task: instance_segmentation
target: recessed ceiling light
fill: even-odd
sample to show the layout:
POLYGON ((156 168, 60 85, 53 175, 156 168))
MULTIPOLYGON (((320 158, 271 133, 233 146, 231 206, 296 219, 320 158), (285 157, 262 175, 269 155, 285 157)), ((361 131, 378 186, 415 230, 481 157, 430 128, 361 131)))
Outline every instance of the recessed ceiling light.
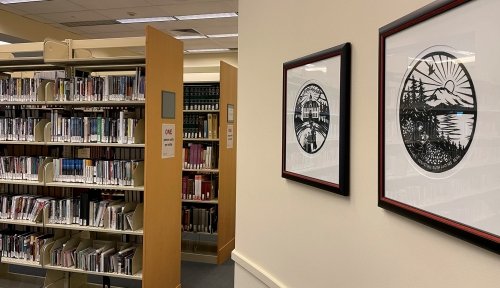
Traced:
POLYGON ((207 38, 206 36, 202 35, 185 35, 183 36, 174 36, 175 38, 179 40, 196 39, 200 39, 207 38))
POLYGON ((116 21, 123 24, 136 23, 141 23, 158 22, 171 21, 175 21, 176 19, 172 17, 151 17, 149 18, 133 18, 121 19, 117 19, 116 21))
POLYGON ((189 49, 185 50, 185 52, 190 53, 198 53, 215 52, 221 52, 230 51, 230 49, 228 48, 213 48, 211 49, 189 49))
POLYGON ((0 45, 2 45, 11 44, 11 43, 3 41, 0 41, 0 45))
POLYGON ((191 15, 177 16, 173 16, 179 20, 192 20, 207 19, 220 18, 237 17, 238 15, 237 13, 231 12, 229 13, 223 13, 205 14, 191 15))
POLYGON ((220 34, 206 35, 210 38, 225 38, 234 37, 238 37, 238 33, 233 33, 235 34, 220 34))
POLYGON ((31 2, 35 2, 46 1, 44 0, 0 0, 0 3, 5 4, 13 4, 20 3, 31 2))

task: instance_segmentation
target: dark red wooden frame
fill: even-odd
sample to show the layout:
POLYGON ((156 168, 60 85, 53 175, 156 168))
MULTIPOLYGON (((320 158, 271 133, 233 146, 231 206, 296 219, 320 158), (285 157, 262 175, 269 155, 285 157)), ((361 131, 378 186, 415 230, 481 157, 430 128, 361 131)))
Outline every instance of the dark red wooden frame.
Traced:
POLYGON ((412 206, 385 197, 385 100, 385 39, 405 29, 442 14, 472 0, 445 0, 434 2, 410 14, 379 29, 379 170, 379 183, 378 206, 418 221, 429 226, 460 238, 474 244, 500 254, 500 237, 496 235, 463 224, 412 206))
POLYGON ((349 196, 349 171, 350 167, 349 163, 350 129, 350 93, 351 71, 351 43, 345 43, 340 45, 309 55, 287 62, 283 64, 283 104, 282 111, 283 115, 282 124, 282 177, 342 195, 349 196), (339 145, 339 183, 333 183, 291 172, 286 171, 286 124, 287 82, 287 70, 334 57, 341 57, 340 72, 340 86, 339 145))

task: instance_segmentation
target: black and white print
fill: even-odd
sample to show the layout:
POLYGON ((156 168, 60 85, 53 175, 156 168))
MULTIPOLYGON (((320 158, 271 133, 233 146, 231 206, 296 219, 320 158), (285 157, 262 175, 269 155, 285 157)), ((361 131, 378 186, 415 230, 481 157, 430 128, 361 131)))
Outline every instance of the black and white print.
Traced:
POLYGON ((449 170, 456 166, 465 156, 473 140, 477 119, 477 111, 476 94, 472 78, 464 64, 452 51, 446 51, 437 49, 427 49, 422 56, 417 56, 405 74, 399 95, 399 123, 402 138, 407 151, 412 160, 421 168, 431 173, 441 173, 449 170))
POLYGON ((328 101, 324 91, 320 85, 313 82, 308 82, 303 88, 299 90, 295 106, 294 115, 294 125, 296 138, 301 148, 308 154, 313 154, 321 150, 327 138, 330 124, 330 109, 328 101))

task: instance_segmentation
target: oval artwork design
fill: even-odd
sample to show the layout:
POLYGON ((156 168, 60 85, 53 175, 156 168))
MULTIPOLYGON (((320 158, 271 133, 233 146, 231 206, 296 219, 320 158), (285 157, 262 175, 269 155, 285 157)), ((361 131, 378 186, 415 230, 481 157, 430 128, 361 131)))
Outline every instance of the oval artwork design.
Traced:
POLYGON ((298 94, 297 100, 295 105, 294 118, 294 125, 296 138, 299 144, 304 151, 309 154, 313 154, 321 150, 326 140, 329 131, 330 115, 329 103, 323 89, 317 84, 313 83, 309 83, 302 88, 298 94))
POLYGON ((460 162, 466 154, 473 139, 477 117, 477 110, 476 95, 472 79, 465 66, 451 53, 443 51, 435 51, 418 58, 403 81, 399 104, 399 123, 404 144, 409 155, 417 165, 428 172, 441 173, 450 170, 460 162))

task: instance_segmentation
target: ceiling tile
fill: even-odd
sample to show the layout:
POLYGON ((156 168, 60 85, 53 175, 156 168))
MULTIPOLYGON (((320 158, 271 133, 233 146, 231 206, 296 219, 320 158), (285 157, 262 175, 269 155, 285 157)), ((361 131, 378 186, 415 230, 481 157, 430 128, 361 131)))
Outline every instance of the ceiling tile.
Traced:
POLYGON ((135 18, 153 17, 164 16, 168 16, 161 10, 151 6, 152 7, 136 7, 122 8, 112 9, 98 10, 99 13, 111 19, 135 18), (130 12, 136 13, 134 16, 130 16, 129 13, 130 12))
POLYGON ((215 43, 217 43, 217 44, 227 48, 237 48, 238 46, 238 38, 236 37, 232 37, 230 38, 214 38, 210 39, 215 43))
POLYGON ((194 29, 201 33, 205 35, 222 34, 233 34, 238 33, 238 30, 236 26, 196 26, 194 29))
POLYGON ((225 12, 237 12, 237 2, 235 5, 235 1, 209 1, 211 2, 190 3, 174 4, 168 5, 158 6, 158 8, 163 10, 167 16, 179 16, 186 15, 203 14, 225 12))
MULTIPOLYGON (((87 21, 104 20, 108 18, 101 14, 96 11, 81 11, 69 13, 65 12, 59 13, 54 13, 38 14, 37 17, 42 17, 46 19, 50 19, 51 23, 59 23, 72 22, 87 21)), ((34 15, 27 15, 27 17, 31 17, 34 15)))
POLYGON ((148 6, 151 4, 143 0, 71 0, 69 1, 86 8, 86 9, 93 10, 112 9, 119 8, 133 7, 148 6))
POLYGON ((129 31, 125 32, 115 32, 95 33, 87 33, 85 36, 92 39, 110 38, 125 37, 131 37, 144 36, 145 32, 143 31, 129 31))
POLYGON ((119 32, 127 32, 142 31, 142 33, 144 33, 145 27, 146 25, 142 23, 138 23, 134 24, 124 24, 108 25, 86 26, 80 27, 76 27, 89 34, 94 33, 103 33, 112 32, 110 33, 119 32))
POLYGON ((18 15, 22 15, 27 14, 21 10, 15 8, 15 5, 9 4, 11 5, 1 4, 0 5, 0 10, 5 10, 5 11, 14 13, 18 15))
POLYGON ((51 13, 64 12, 81 11, 86 9, 78 5, 73 3, 66 0, 53 0, 51 1, 45 1, 24 3, 12 4, 14 9, 21 10, 25 14, 34 14, 51 13))

